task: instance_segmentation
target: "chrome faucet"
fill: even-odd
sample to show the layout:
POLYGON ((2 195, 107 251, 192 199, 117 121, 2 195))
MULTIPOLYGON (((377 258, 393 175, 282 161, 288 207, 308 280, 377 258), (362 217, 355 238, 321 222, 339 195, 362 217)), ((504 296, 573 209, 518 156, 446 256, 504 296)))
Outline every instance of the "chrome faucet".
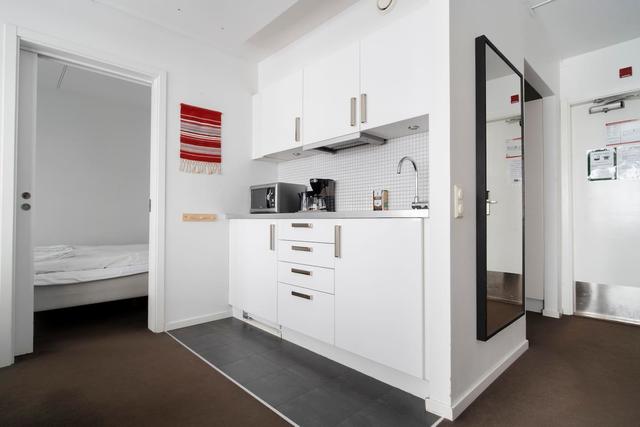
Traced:
POLYGON ((424 201, 420 201, 419 196, 418 174, 418 170, 417 166, 415 162, 410 156, 405 156, 400 159, 397 169, 397 174, 401 174, 403 164, 405 160, 410 162, 413 166, 415 173, 415 196, 411 205, 412 209, 428 209, 428 202, 424 201))

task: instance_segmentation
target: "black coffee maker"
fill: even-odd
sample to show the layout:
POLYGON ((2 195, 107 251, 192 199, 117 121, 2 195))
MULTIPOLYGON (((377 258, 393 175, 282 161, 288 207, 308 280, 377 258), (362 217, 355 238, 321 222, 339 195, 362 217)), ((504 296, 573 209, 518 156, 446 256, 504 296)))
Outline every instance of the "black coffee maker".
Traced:
POLYGON ((312 205, 315 206, 315 210, 323 210, 331 212, 335 212, 335 181, 330 179, 312 178, 310 181, 310 185, 312 189, 311 196, 313 199, 312 205))

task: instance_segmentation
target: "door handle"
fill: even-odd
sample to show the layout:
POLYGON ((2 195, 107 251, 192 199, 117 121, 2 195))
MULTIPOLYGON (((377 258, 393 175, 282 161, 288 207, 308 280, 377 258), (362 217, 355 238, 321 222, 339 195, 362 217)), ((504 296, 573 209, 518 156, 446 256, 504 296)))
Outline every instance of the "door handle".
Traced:
POLYGON ((360 109, 361 123, 364 123, 363 124, 367 122, 367 95, 368 94, 364 93, 360 95, 360 109))
POLYGON ((272 251, 276 250, 275 249, 275 224, 270 224, 269 229, 270 234, 269 237, 269 249, 272 251))
POLYGON ((356 109, 357 99, 353 96, 350 100, 350 114, 351 112, 350 125, 353 127, 357 126, 356 125, 356 109))

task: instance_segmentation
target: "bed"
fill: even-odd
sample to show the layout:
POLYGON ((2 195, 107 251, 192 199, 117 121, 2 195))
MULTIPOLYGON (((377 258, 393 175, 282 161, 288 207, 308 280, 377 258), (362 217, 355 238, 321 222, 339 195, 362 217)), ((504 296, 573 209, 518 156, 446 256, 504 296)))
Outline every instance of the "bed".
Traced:
POLYGON ((73 245, 60 245, 37 247, 34 252, 34 311, 41 311, 144 296, 148 295, 148 244, 135 244, 130 245, 79 246, 73 245))

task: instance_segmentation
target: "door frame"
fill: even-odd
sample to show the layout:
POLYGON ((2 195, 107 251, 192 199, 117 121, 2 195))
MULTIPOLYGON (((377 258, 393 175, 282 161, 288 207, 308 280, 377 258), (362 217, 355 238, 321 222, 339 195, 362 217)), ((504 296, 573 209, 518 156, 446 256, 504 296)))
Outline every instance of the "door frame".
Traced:
POLYGON ((561 162, 560 167, 561 177, 561 281, 560 288, 561 292, 560 299, 562 314, 567 315, 573 315, 575 310, 574 246, 573 233, 573 167, 572 154, 573 147, 572 124, 572 107, 590 103, 595 99, 602 98, 640 91, 640 86, 622 91, 614 91, 594 96, 562 100, 561 105, 561 162))
POLYGON ((0 141, 0 367, 12 364, 14 360, 14 324, 15 294, 14 290, 16 198, 17 106, 19 52, 21 48, 61 60, 77 66, 147 85, 151 88, 150 186, 149 241, 149 283, 148 328, 154 332, 165 332, 165 223, 166 153, 167 75, 166 71, 150 66, 133 62, 102 52, 98 54, 92 49, 9 24, 3 27, 2 81, 2 109, 0 141))

